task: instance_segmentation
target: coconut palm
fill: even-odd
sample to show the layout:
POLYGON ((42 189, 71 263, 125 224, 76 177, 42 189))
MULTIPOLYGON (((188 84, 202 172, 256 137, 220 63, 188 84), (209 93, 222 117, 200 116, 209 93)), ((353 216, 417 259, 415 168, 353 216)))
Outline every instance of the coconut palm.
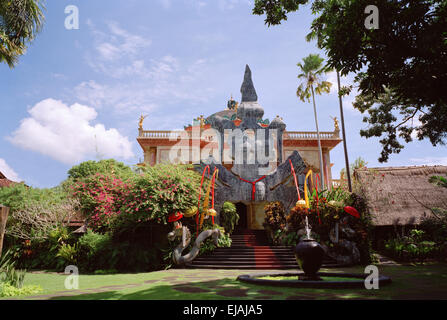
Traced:
POLYGON ((25 53, 28 43, 34 39, 36 35, 41 29, 43 25, 44 17, 42 11, 43 7, 42 0, 0 0, 0 62, 6 62, 10 68, 13 68, 17 62, 19 56, 25 53))
POLYGON ((304 102, 310 102, 310 98, 312 97, 317 134, 319 153, 319 159, 322 184, 322 188, 325 189, 325 179, 321 144, 318 123, 315 99, 315 94, 321 95, 323 93, 329 93, 332 83, 326 81, 322 81, 321 77, 329 71, 327 67, 323 64, 324 60, 317 54, 311 54, 303 59, 303 63, 297 63, 301 73, 298 75, 298 79, 302 80, 302 82, 297 89, 296 93, 300 100, 304 102))

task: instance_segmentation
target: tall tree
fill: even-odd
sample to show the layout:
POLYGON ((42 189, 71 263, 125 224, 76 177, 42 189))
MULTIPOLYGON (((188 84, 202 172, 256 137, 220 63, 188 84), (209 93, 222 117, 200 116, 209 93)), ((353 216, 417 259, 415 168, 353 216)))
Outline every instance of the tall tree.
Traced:
POLYGON ((299 86, 296 93, 300 100, 304 102, 306 101, 310 102, 310 98, 312 97, 317 134, 319 153, 320 172, 322 179, 322 187, 325 188, 325 173, 322 152, 320 137, 315 99, 315 94, 321 95, 323 93, 329 93, 332 84, 329 82, 321 80, 321 76, 328 72, 327 67, 323 65, 324 59, 317 54, 311 54, 303 59, 303 63, 297 63, 301 73, 298 75, 298 79, 303 81, 299 86))
POLYGON ((415 137, 419 140, 428 139, 433 146, 446 144, 447 134, 447 72, 447 1, 443 0, 261 0, 255 0, 253 13, 259 15, 266 14, 265 22, 269 25, 276 25, 287 19, 288 13, 299 10, 301 4, 312 3, 312 11, 316 16, 311 26, 311 31, 307 39, 316 39, 319 48, 324 49, 328 57, 328 65, 345 75, 351 72, 357 73, 355 80, 359 90, 355 107, 366 114, 364 121, 369 124, 369 128, 360 132, 363 137, 381 137, 382 151, 379 162, 387 162, 391 153, 399 153, 404 147, 401 142, 411 142, 415 137), (364 10, 373 3, 379 10, 379 29, 367 29, 364 24, 369 15, 364 10), (386 97, 386 104, 380 102, 386 97))
POLYGON ((41 29, 43 25, 44 17, 42 12, 43 4, 41 0, 0 0, 0 63, 5 62, 11 69, 16 65, 19 56, 25 53, 28 44, 34 39, 36 35, 41 29))

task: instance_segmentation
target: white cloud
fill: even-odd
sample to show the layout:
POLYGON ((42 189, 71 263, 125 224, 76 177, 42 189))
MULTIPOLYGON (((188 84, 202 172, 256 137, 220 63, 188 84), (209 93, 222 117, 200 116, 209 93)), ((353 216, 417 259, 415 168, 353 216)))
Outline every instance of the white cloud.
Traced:
POLYGON ((96 49, 100 55, 100 58, 107 60, 115 60, 121 58, 127 58, 135 55, 143 48, 145 48, 151 45, 151 40, 143 37, 139 35, 135 35, 123 29, 115 22, 110 22, 107 24, 109 31, 109 33, 102 32, 96 29, 94 33, 96 36, 96 40, 97 44, 96 49))
POLYGON ((14 144, 25 149, 35 151, 67 164, 75 164, 89 157, 97 155, 104 157, 112 157, 128 159, 134 156, 131 143, 128 138, 123 136, 114 128, 108 129, 102 124, 90 124, 97 116, 97 112, 93 108, 76 103, 69 106, 60 101, 49 98, 39 102, 29 110, 30 117, 23 119, 18 129, 8 139, 14 144))
POLYGON ((411 158, 410 161, 416 165, 446 165, 447 167, 447 157, 425 157, 423 158, 411 158))
POLYGON ((146 112, 152 111, 159 107, 169 105, 181 104, 185 102, 200 103, 206 102, 212 90, 209 87, 208 77, 210 73, 207 70, 208 66, 205 59, 199 59, 189 64, 181 64, 178 59, 169 55, 167 55, 159 59, 150 59, 147 69, 142 60, 140 66, 147 70, 138 73, 134 71, 134 76, 132 80, 109 84, 105 84, 99 83, 93 80, 83 82, 75 87, 74 92, 78 100, 98 108, 102 107, 113 108, 117 113, 146 112))
POLYGON ((92 79, 84 81, 75 86, 73 92, 77 101, 84 103, 95 108, 108 108, 119 114, 152 113, 158 108, 169 106, 181 106, 187 104, 206 103, 214 91, 211 87, 215 77, 209 70, 212 63, 202 58, 186 61, 167 53, 156 58, 146 50, 152 42, 142 35, 137 35, 123 29, 116 22, 107 22, 105 31, 101 30, 90 21, 86 21, 92 35, 93 43, 85 53, 87 64, 99 75, 98 79, 92 79))
POLYGON ((143 50, 151 45, 152 41, 140 35, 133 34, 122 28, 117 23, 112 21, 107 23, 107 31, 101 31, 89 20, 87 24, 92 32, 94 44, 92 45, 93 51, 86 54, 86 59, 89 66, 95 71, 106 75, 113 78, 121 78, 127 76, 143 75, 147 71, 143 60, 137 57, 142 54, 143 50))
POLYGON ((19 182, 22 180, 16 172, 8 165, 4 159, 0 158, 0 172, 3 173, 4 176, 10 180, 14 181, 19 182))

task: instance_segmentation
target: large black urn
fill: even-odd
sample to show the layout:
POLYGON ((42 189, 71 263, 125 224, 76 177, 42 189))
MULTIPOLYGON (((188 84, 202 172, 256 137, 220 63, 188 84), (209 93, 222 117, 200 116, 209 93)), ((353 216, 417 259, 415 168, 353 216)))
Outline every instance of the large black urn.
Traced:
POLYGON ((320 268, 322 264, 325 252, 321 245, 315 240, 307 238, 299 242, 295 248, 295 255, 297 262, 300 267, 304 272, 304 275, 299 277, 300 280, 321 280, 317 273, 320 268))

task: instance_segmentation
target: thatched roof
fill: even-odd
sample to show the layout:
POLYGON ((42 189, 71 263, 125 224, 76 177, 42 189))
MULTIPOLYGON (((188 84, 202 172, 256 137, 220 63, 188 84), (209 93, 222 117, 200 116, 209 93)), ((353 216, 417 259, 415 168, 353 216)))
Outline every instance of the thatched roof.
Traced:
POLYGON ((0 174, 0 187, 8 187, 13 185, 17 183, 13 181, 8 179, 1 171, 0 174))
POLYGON ((397 224, 418 224, 423 217, 432 215, 430 208, 443 208, 447 209, 447 188, 434 185, 428 181, 431 176, 447 176, 447 166, 414 166, 412 167, 392 167, 359 169, 354 172, 355 176, 367 200, 369 209, 373 217, 373 221, 376 226, 381 226, 397 224))

